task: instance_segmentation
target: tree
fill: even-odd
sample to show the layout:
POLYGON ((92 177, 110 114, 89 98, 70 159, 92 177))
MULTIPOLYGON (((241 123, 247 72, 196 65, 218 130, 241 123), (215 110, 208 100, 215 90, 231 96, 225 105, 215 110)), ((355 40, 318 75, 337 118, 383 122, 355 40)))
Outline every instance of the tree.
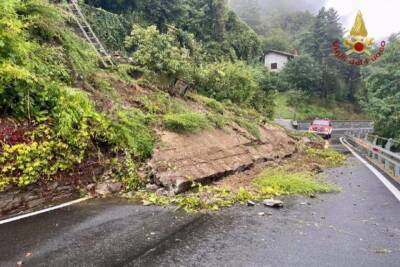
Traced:
POLYGON ((310 95, 318 95, 321 93, 319 89, 322 79, 322 74, 321 65, 310 56, 308 55, 302 55, 291 60, 285 67, 281 75, 282 79, 289 84, 290 89, 294 89, 299 91, 303 91, 310 95))
POLYGON ((359 97, 362 107, 371 115, 375 122, 375 131, 380 135, 390 138, 400 138, 400 54, 400 41, 398 37, 392 36, 389 41, 387 48, 381 60, 362 70, 363 86, 363 90, 359 93, 359 97))
POLYGON ((332 44, 334 40, 339 39, 343 36, 343 30, 339 21, 339 17, 336 11, 332 8, 328 10, 322 8, 317 15, 309 33, 304 35, 302 42, 303 51, 309 54, 318 62, 322 65, 322 79, 319 88, 320 94, 325 100, 330 96, 343 95, 344 85, 344 76, 343 78, 344 63, 337 59, 332 52, 332 44))

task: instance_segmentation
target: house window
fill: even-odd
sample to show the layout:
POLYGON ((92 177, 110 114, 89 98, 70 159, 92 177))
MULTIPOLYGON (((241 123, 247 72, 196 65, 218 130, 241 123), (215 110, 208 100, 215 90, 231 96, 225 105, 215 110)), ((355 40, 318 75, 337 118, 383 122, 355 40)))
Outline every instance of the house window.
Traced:
POLYGON ((274 70, 278 69, 278 64, 276 63, 272 63, 271 65, 271 69, 274 70))

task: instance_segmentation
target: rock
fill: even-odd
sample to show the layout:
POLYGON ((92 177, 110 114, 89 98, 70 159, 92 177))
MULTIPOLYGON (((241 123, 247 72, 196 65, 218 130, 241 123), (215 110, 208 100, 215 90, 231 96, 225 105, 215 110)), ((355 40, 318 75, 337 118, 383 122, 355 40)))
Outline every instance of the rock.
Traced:
POLYGON ((24 201, 27 202, 35 200, 39 198, 39 195, 36 195, 32 193, 28 193, 28 194, 24 196, 24 201))
POLYGON ((122 183, 117 182, 115 183, 101 183, 96 185, 95 189, 95 193, 98 195, 102 196, 106 196, 117 193, 122 190, 122 183))
POLYGON ((144 200, 142 202, 144 207, 145 206, 150 206, 154 204, 146 200, 144 200))
POLYGON ((146 190, 152 192, 156 192, 159 188, 159 186, 155 184, 147 184, 146 186, 146 190))
POLYGON ((59 185, 58 182, 55 182, 53 183, 46 188, 50 191, 54 191, 59 185))
POLYGON ((96 186, 97 185, 93 183, 88 185, 87 185, 86 189, 91 192, 95 190, 96 186))
POLYGON ((267 199, 262 202, 265 206, 269 207, 278 208, 282 208, 283 206, 283 202, 279 200, 269 199, 267 199))
POLYGON ((131 191, 131 192, 125 193, 121 196, 124 198, 126 198, 130 199, 134 197, 135 195, 135 193, 131 191))
POLYGON ((323 171, 322 167, 318 164, 314 163, 310 165, 311 171, 317 173, 322 173, 323 171))
POLYGON ((121 191, 122 187, 122 183, 118 182, 116 183, 112 183, 108 184, 109 191, 112 193, 117 193, 121 191))
POLYGON ((4 211, 8 211, 17 208, 21 205, 22 205, 23 201, 23 197, 21 196, 16 196, 3 203, 1 210, 4 211))
POLYGON ((33 208, 43 204, 45 201, 45 199, 36 199, 38 200, 34 200, 27 203, 28 208, 32 209, 33 208))
POLYGON ((108 184, 104 183, 100 183, 102 184, 97 184, 95 188, 95 193, 98 195, 102 196, 106 196, 111 194, 110 190, 108 186, 108 184))
POLYGON ((256 205, 256 203, 250 200, 247 201, 247 206, 252 207, 256 205))
POLYGON ((160 188, 154 193, 158 196, 168 195, 168 191, 163 188, 160 188))
POLYGON ((66 191, 64 192, 69 192, 73 191, 73 188, 70 186, 61 186, 63 187, 59 187, 58 186, 57 191, 61 192, 66 191))
POLYGON ((270 216, 273 214, 268 212, 266 212, 268 213, 264 212, 259 212, 258 215, 261 216, 270 216))

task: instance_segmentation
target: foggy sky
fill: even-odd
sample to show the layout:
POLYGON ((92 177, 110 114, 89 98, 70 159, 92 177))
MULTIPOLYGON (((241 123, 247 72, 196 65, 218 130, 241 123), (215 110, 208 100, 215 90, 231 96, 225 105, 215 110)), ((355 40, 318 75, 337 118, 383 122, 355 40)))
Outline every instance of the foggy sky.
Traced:
POLYGON ((342 17, 342 21, 344 28, 348 31, 350 30, 354 22, 358 10, 360 10, 363 14, 367 29, 371 37, 378 39, 387 37, 394 33, 400 33, 400 0, 386 0, 382 1, 372 0, 328 0, 326 4, 327 7, 332 7, 336 9, 342 17))

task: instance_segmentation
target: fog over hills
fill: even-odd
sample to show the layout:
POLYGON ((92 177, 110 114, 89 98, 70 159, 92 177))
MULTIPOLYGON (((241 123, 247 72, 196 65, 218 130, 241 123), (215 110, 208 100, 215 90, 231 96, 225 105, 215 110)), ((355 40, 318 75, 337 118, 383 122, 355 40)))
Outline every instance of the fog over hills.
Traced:
POLYGON ((324 6, 327 1, 325 0, 278 0, 280 1, 274 0, 227 0, 232 9, 236 11, 240 11, 240 9, 247 5, 251 5, 254 6, 255 4, 263 10, 259 10, 263 13, 287 13, 295 11, 303 11, 307 10, 313 13, 317 11, 324 6))

